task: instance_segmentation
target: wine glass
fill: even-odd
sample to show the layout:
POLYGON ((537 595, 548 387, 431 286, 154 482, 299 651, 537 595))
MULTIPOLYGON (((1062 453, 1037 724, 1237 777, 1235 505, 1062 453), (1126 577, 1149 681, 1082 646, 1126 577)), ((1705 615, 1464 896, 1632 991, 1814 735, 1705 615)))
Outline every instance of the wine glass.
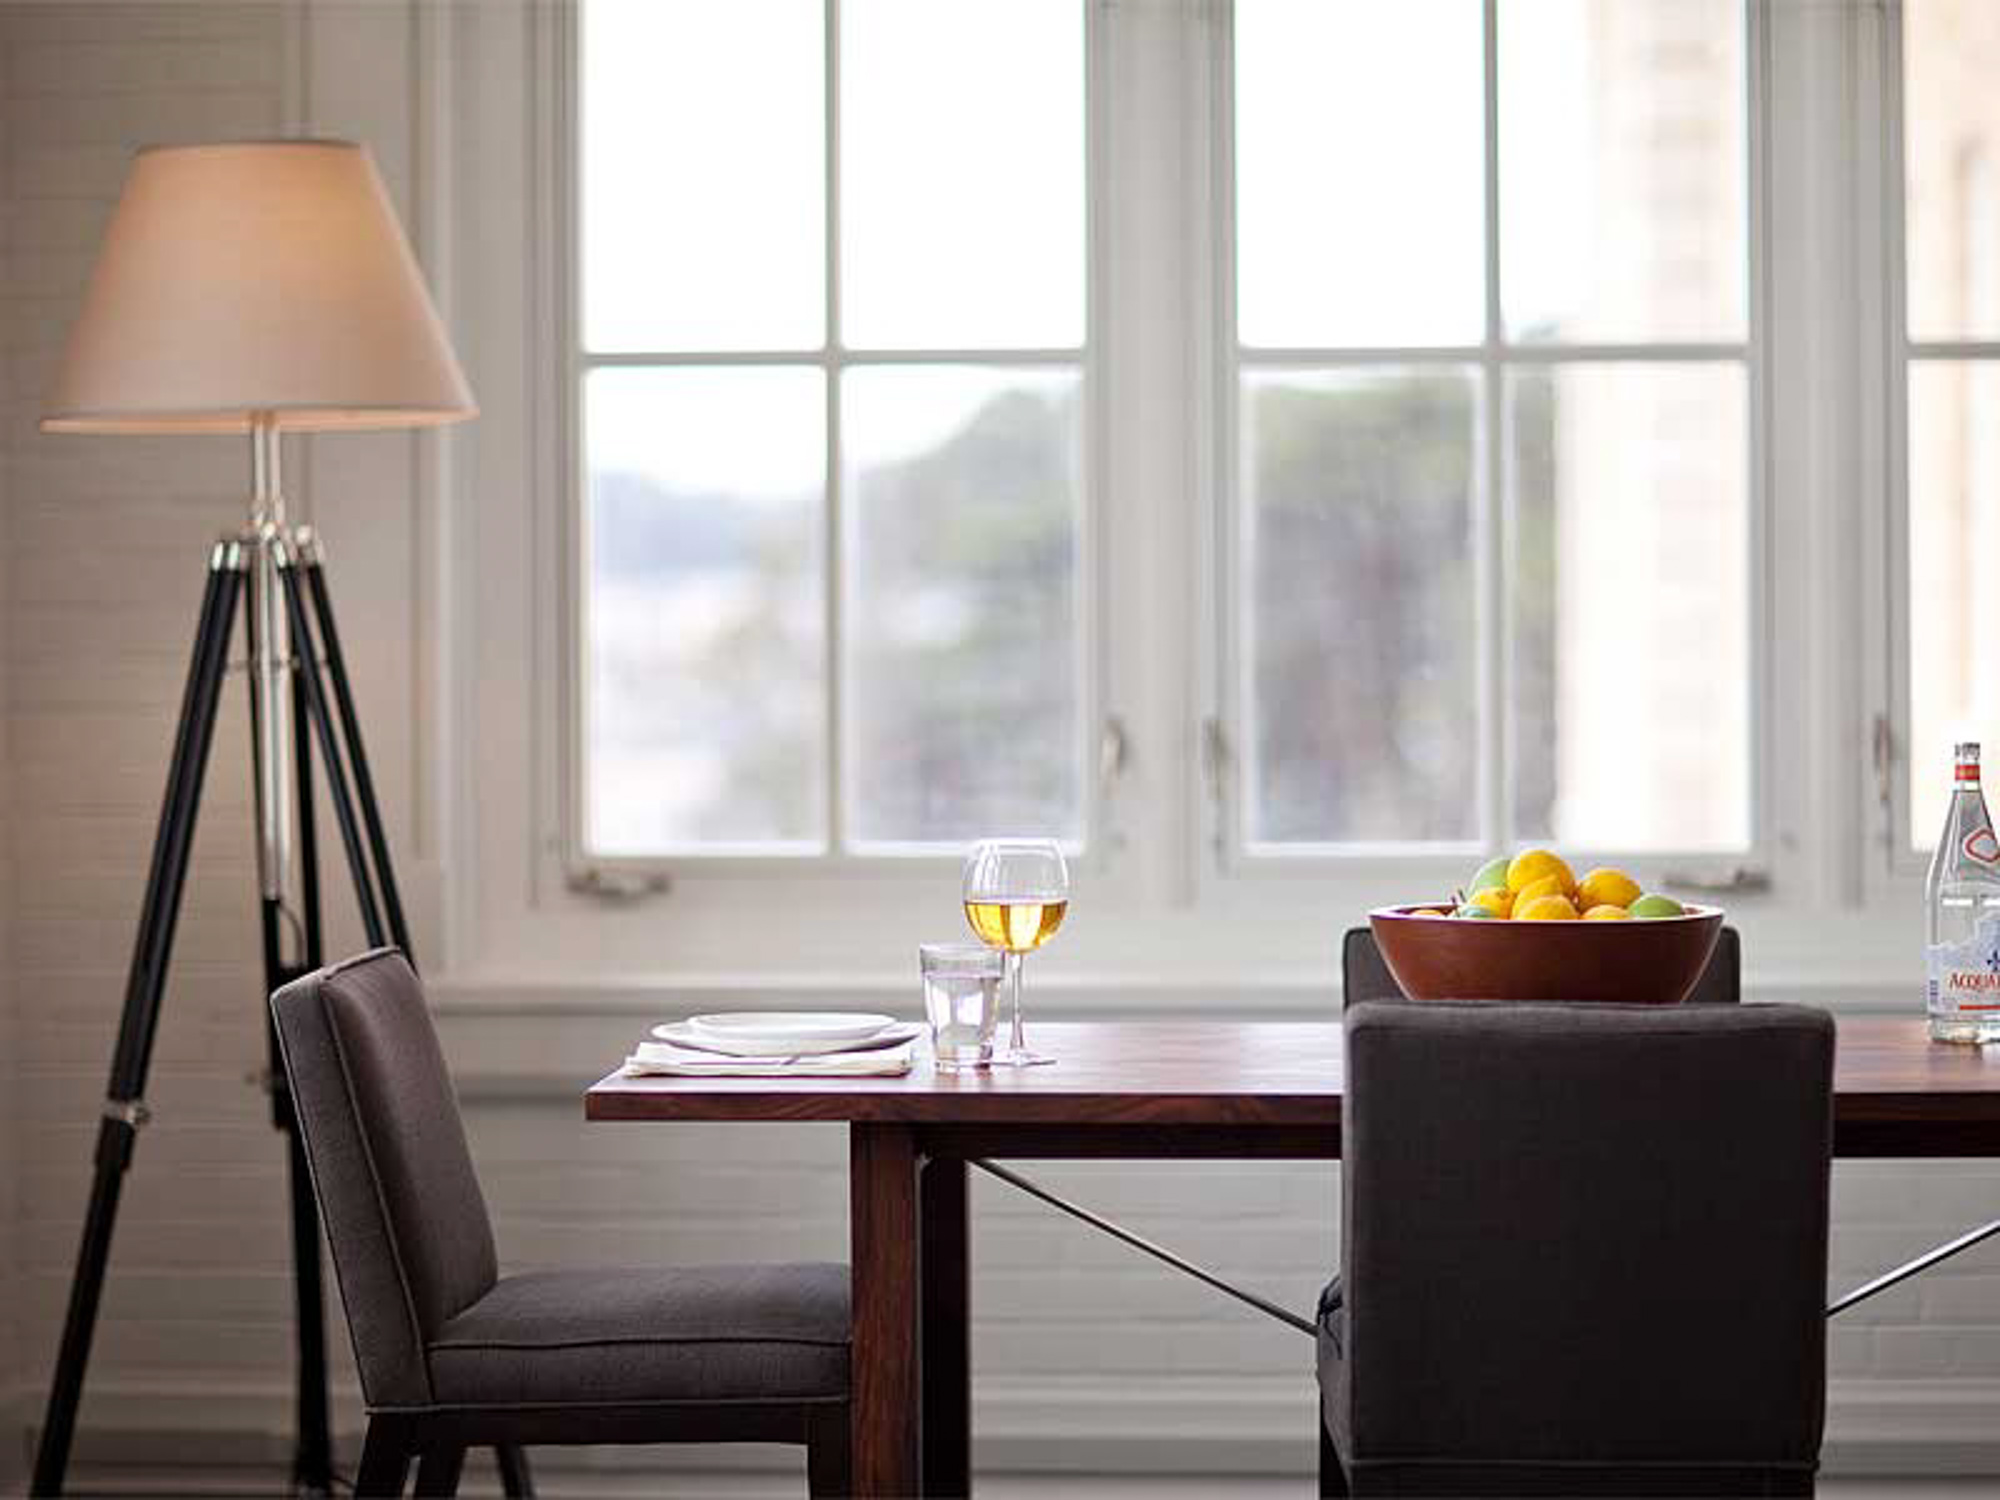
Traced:
POLYGON ((1053 839, 986 839, 977 844, 964 865, 963 900, 968 923, 982 942, 1003 952, 1011 1005, 1010 1045, 998 1062, 1019 1068, 1053 1061, 1026 1048, 1021 1005, 1021 969, 1023 956, 1045 944, 1056 932, 1066 916, 1070 878, 1059 846, 1053 839))

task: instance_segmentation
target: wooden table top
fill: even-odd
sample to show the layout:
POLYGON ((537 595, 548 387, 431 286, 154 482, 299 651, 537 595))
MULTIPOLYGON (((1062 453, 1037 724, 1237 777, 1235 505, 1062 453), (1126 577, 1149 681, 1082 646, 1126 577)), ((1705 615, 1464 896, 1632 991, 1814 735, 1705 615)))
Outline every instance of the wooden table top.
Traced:
MULTIPOLYGON (((596 1121, 743 1120, 885 1122, 932 1125, 1339 1127, 1344 1083, 1343 1035, 1339 1023, 1194 1021, 1042 1022, 1032 1028, 1030 1043, 1059 1060, 1051 1066, 956 1075, 935 1073, 926 1057, 906 1077, 752 1078, 606 1077, 587 1091, 586 1118, 596 1121)), ((1874 1126, 1972 1128, 1982 1145, 1961 1154, 1984 1155, 2000 1150, 2000 1050, 1932 1044, 1921 1017, 1840 1017, 1836 1067, 1836 1117, 1852 1138, 1874 1126)), ((1874 1149, 1846 1154, 1892 1154, 1885 1139, 1874 1149)))

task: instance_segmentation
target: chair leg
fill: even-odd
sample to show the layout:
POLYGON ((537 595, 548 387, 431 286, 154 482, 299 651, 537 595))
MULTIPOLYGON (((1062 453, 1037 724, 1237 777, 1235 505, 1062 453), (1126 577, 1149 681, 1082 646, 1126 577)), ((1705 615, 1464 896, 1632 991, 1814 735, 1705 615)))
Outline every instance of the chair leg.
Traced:
POLYGON ((457 1495, 466 1451, 461 1445, 426 1449, 418 1466, 415 1493, 417 1497, 438 1497, 442 1500, 449 1500, 457 1495))
POLYGON ((496 1445, 494 1452, 502 1483, 504 1494, 511 1500, 532 1500, 536 1493, 528 1458, 523 1448, 514 1444, 496 1445))
POLYGON ((355 1482, 356 1500, 394 1500, 402 1495, 414 1449, 414 1427, 406 1418, 376 1415, 369 1420, 361 1459, 355 1482))
POLYGON ((1318 1494, 1322 1497, 1347 1497, 1350 1493, 1349 1485, 1336 1448, 1332 1440, 1323 1416, 1317 1422, 1319 1435, 1318 1494))
POLYGON ((853 1494, 850 1441, 850 1406, 844 1403, 817 1405, 809 1413, 807 1423, 808 1494, 811 1500, 845 1500, 853 1494))

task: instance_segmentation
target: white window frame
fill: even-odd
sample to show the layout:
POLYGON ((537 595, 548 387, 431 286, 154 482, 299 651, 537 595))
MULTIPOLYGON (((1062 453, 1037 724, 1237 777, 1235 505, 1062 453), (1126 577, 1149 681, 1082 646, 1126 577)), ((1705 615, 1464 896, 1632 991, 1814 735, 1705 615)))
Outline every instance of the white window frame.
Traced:
POLYGON ((1317 879, 1342 864, 1393 865, 1413 877, 1461 875, 1481 860, 1521 843, 1511 826, 1515 737, 1511 691, 1513 635, 1509 590, 1514 499, 1508 477, 1505 373, 1514 368, 1582 363, 1678 364, 1740 362, 1745 374, 1746 550, 1749 840, 1741 851, 1572 849, 1584 863, 1635 861, 1671 872, 1681 888, 1760 889, 1768 883, 1772 834, 1767 688, 1771 676, 1768 262, 1768 0, 1744 0, 1745 336, 1741 341, 1514 343, 1507 338, 1501 301, 1498 0, 1482 0, 1484 329, 1478 344, 1256 348, 1239 344, 1236 332, 1233 7, 1226 2, 1212 57, 1214 166, 1211 262, 1214 267, 1210 421, 1218 436, 1210 485, 1217 500, 1213 525, 1220 645, 1213 702, 1204 735, 1211 767, 1209 806, 1211 837, 1227 874, 1300 874, 1317 879), (1463 841, 1251 844, 1245 836, 1253 691, 1243 636, 1251 600, 1246 580, 1246 495, 1239 442, 1241 374, 1253 369, 1361 369, 1381 367, 1470 369, 1479 379, 1473 518, 1479 655, 1474 672, 1482 778, 1468 792, 1478 801, 1475 838, 1463 841))
POLYGON ((560 840, 567 882, 575 889, 620 895, 667 888, 678 871, 753 876, 816 870, 839 876, 919 865, 958 865, 964 850, 956 841, 873 841, 857 846, 848 839, 846 769, 851 750, 847 709, 853 695, 844 631, 849 568, 840 408, 843 373, 855 368, 930 366, 1076 370, 1080 392, 1075 476, 1076 518, 1074 668, 1078 690, 1074 753, 1081 801, 1078 839, 1064 841, 1071 859, 1091 860, 1099 846, 1106 785, 1121 751, 1120 730, 1106 718, 1103 605, 1105 466, 1103 348, 1103 111, 1101 5, 1078 0, 1083 37, 1085 342, 1078 347, 873 349, 847 348, 841 337, 840 0, 823 0, 823 339, 818 346, 787 350, 589 350, 583 334, 581 39, 583 0, 558 11, 557 113, 568 188, 559 217, 557 332, 563 363, 557 414, 557 445, 564 493, 561 507, 560 840), (714 844, 641 855, 609 855, 587 848, 588 590, 585 527, 590 495, 582 400, 585 381, 596 369, 816 367, 824 380, 826 456, 822 515, 824 847, 714 844))
MULTIPOLYGON (((1924 831, 1912 827, 1912 774, 1924 771, 1909 764, 1914 725, 1910 631, 1908 412, 1909 374, 1912 364, 1930 360, 2000 360, 2000 339, 1913 340, 1909 333, 1908 309, 1903 24, 1904 0, 1880 0, 1878 118, 1879 286, 1879 427, 1882 434, 1882 482, 1886 497, 1883 595, 1887 598, 1888 660, 1874 725, 1874 809, 1890 887, 1908 890, 1923 879, 1930 855, 1914 841, 1924 831)), ((1930 768, 1942 779, 1946 768, 1930 768)))
MULTIPOLYGON (((572 544, 566 537, 565 337, 561 327, 571 69, 562 7, 547 0, 493 0, 435 13, 440 74, 425 91, 424 196, 438 192, 436 250, 457 341, 485 415, 444 441, 450 500, 440 517, 439 729, 422 754, 442 833, 435 914, 416 909, 456 1003, 536 1014, 648 1015, 777 997, 889 1006, 908 1002, 907 945, 954 932, 955 890, 943 859, 682 860, 669 869, 576 870, 565 841, 572 544), (642 899, 671 875, 670 899, 642 899)), ((1034 1013, 1322 1013, 1337 973, 1338 934, 1371 905, 1426 894, 1453 858, 1232 860, 1214 792, 1229 764, 1204 758, 1203 726, 1221 713, 1219 529, 1231 519, 1216 416, 1234 405, 1219 322, 1218 83, 1230 17, 1223 0, 1091 1, 1091 339, 1100 363, 1091 483, 1097 725, 1117 727, 1092 790, 1091 851, 1078 867, 1079 917, 1038 961, 1034 1013)), ((1897 562, 1885 562, 1901 488, 1887 446, 1884 144, 1894 123, 1880 44, 1893 11, 1873 0, 1824 5, 1761 0, 1765 138, 1753 163, 1770 222, 1751 242, 1768 281, 1764 544, 1753 605, 1768 637, 1756 732, 1771 889, 1721 897, 1746 939, 1746 980, 1758 995, 1875 1010, 1913 984, 1918 881, 1883 856, 1900 819, 1881 812, 1869 758, 1875 716, 1895 717, 1897 562)))

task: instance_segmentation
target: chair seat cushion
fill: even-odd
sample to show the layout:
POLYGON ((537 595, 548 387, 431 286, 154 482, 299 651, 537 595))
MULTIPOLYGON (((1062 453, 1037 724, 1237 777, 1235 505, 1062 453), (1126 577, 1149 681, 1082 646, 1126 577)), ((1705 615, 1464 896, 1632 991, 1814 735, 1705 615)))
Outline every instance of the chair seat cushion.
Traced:
POLYGON ((428 1349, 434 1399, 446 1405, 625 1403, 772 1400, 842 1397, 848 1392, 851 1326, 849 1274, 843 1265, 814 1263, 706 1268, 535 1272, 502 1279, 487 1295, 447 1322, 428 1349))

